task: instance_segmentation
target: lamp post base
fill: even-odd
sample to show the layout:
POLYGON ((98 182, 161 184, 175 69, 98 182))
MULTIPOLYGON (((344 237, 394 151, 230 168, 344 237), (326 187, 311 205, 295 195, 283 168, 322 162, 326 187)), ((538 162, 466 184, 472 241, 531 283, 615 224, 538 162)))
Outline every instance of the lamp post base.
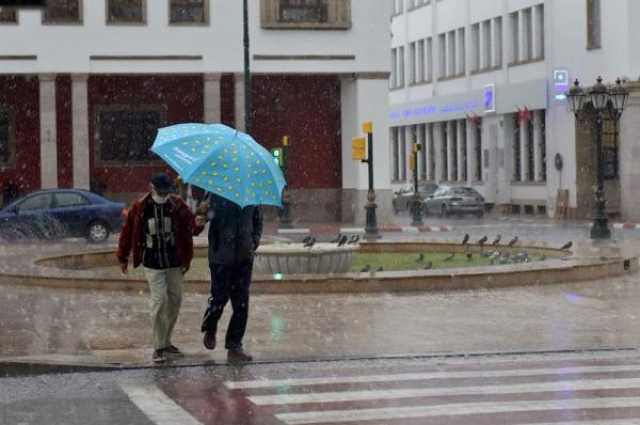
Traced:
POLYGON ((376 240, 381 238, 377 225, 377 219, 376 214, 377 204, 371 200, 365 205, 366 215, 366 222, 364 240, 376 240))
POLYGON ((414 198, 411 209, 412 215, 412 220, 411 225, 417 227, 424 225, 423 218, 423 213, 422 200, 419 195, 414 198))
POLYGON ((611 239, 611 232, 608 226, 608 218, 596 218, 591 229, 590 235, 591 239, 611 239))

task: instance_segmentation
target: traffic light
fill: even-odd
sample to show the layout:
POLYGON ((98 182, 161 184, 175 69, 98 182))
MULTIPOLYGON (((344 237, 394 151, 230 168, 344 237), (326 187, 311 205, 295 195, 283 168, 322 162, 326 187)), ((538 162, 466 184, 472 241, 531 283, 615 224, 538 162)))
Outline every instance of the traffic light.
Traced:
POLYGON ((274 159, 274 160, 278 166, 282 167, 283 165, 283 152, 282 148, 274 148, 270 150, 274 159))

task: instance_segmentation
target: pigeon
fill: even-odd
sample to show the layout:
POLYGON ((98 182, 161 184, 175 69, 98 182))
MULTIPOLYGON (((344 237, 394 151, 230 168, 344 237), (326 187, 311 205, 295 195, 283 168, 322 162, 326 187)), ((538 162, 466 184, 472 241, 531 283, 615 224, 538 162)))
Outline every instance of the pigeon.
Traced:
POLYGON ((508 246, 511 247, 512 247, 517 244, 519 239, 518 238, 516 235, 510 242, 509 240, 508 246))
POLYGON ((348 240, 348 237, 344 235, 343 235, 338 242, 338 246, 342 246, 346 244, 348 240))
POLYGON ((431 261, 427 262, 423 269, 426 270, 431 270, 433 267, 433 265, 431 261))
POLYGON ((453 260, 454 256, 455 258, 455 253, 452 253, 442 261, 449 261, 453 260))
POLYGON ((358 235, 353 235, 349 241, 348 240, 348 244, 357 244, 360 238, 360 236, 358 235))
POLYGON ((423 253, 419 253, 417 259, 416 258, 416 263, 422 263, 424 260, 424 255, 423 253))
POLYGON ((470 252, 469 251, 466 255, 468 261, 471 261, 473 258, 473 254, 470 252))
POLYGON ((311 238, 311 236, 306 236, 302 241, 303 244, 306 244, 311 238))
POLYGON ((365 267, 360 270, 360 272, 369 272, 371 268, 369 264, 366 264, 365 267))
POLYGON ((377 272, 381 272, 385 270, 384 269, 383 266, 380 266, 377 270, 377 272))
POLYGON ((572 241, 569 241, 560 248, 560 250, 565 251, 565 250, 569 250, 572 246, 573 245, 572 241))
POLYGON ((479 244, 482 248, 487 241, 488 241, 488 237, 487 236, 483 236, 479 241, 478 239, 478 246, 479 244))
POLYGON ((311 248, 315 244, 316 240, 314 237, 310 237, 304 244, 303 246, 307 248, 311 248))
POLYGON ((469 234, 465 234, 464 238, 463 239, 462 244, 463 246, 467 245, 467 242, 468 244, 470 238, 469 234))
POLYGON ((336 238, 330 241, 330 243, 338 243, 340 240, 342 236, 342 235, 343 234, 339 233, 336 238))
POLYGON ((496 246, 500 243, 502 235, 498 234, 492 243, 492 246, 496 246))

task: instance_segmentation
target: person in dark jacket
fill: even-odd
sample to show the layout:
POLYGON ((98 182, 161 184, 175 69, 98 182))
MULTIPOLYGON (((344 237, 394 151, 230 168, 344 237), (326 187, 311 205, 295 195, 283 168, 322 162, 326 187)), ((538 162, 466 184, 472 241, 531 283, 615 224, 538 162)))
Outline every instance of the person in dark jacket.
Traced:
POLYGON ((154 175, 151 179, 150 192, 133 204, 128 214, 120 235, 117 256, 122 272, 127 274, 130 253, 133 252, 133 266, 138 267, 141 263, 144 268, 144 273, 149 285, 151 298, 151 313, 153 325, 153 338, 154 350, 152 360, 157 363, 163 362, 170 356, 181 357, 181 351, 171 343, 171 337, 181 306, 184 275, 189 269, 193 255, 193 235, 199 234, 203 228, 202 223, 197 224, 194 216, 188 207, 178 196, 170 195, 172 187, 169 177, 163 173, 154 175))
POLYGON ((209 203, 198 211, 199 215, 206 214, 210 224, 208 236, 209 244, 209 263, 211 275, 211 294, 201 327, 204 337, 203 341, 206 348, 212 350, 216 348, 216 334, 218 322, 228 301, 231 301, 233 312, 226 334, 225 343, 229 363, 251 362, 252 356, 243 350, 242 341, 246 330, 249 306, 249 296, 254 256, 262 235, 263 221, 261 210, 259 206, 249 206, 242 208, 236 204, 214 194, 210 194, 209 203))

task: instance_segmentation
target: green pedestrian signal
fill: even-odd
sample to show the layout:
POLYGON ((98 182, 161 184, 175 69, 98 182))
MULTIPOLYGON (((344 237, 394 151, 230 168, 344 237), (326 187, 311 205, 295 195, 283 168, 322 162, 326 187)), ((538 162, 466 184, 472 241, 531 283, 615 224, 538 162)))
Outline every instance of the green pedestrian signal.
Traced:
POLYGON ((270 150, 274 159, 274 160, 278 166, 282 167, 283 165, 283 152, 282 148, 274 148, 270 150))

